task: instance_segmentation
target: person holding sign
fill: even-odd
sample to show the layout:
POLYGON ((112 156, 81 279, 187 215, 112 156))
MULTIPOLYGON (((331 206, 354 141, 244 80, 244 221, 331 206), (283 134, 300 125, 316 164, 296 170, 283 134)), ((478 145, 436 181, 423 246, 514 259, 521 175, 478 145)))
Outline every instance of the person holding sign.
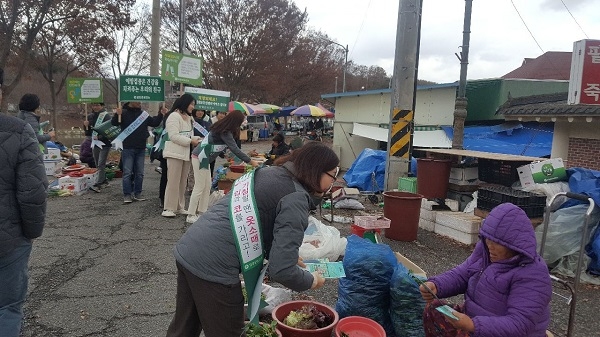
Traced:
POLYGON ((88 115, 86 120, 83 122, 86 138, 91 139, 91 150, 95 164, 98 169, 98 179, 96 184, 90 188, 98 193, 100 188, 108 187, 109 184, 105 172, 106 163, 111 147, 111 142, 108 138, 92 129, 99 127, 102 124, 111 120, 111 115, 106 110, 103 102, 91 103, 92 114, 88 115))
POLYGON ((162 122, 164 114, 166 114, 168 110, 162 106, 160 113, 156 116, 150 118, 149 114, 141 109, 141 102, 127 102, 121 108, 117 108, 115 113, 111 120, 111 124, 115 126, 120 126, 122 131, 113 142, 117 149, 122 149, 121 158, 123 166, 123 175, 122 179, 124 198, 124 203, 128 204, 134 201, 142 201, 146 200, 141 196, 144 172, 144 164, 146 149, 146 141, 148 137, 148 127, 156 127, 162 122), (133 174, 134 180, 132 185, 132 176, 133 174))
POLYGON ((175 246, 174 251, 178 272, 177 283, 176 311, 167 332, 166 337, 199 336, 202 330, 207 337, 240 337, 244 324, 244 299, 239 275, 242 271, 248 296, 248 315, 251 321, 256 321, 258 307, 252 304, 260 300, 264 259, 268 259, 268 268, 271 279, 295 291, 303 291, 323 287, 325 280, 317 271, 312 273, 299 266, 299 248, 302 243, 310 211, 315 209, 324 193, 330 189, 337 177, 339 160, 333 150, 321 143, 313 142, 278 160, 277 166, 258 168, 237 179, 228 195, 215 204, 190 227, 175 246))
POLYGON ((535 233, 530 220, 522 209, 510 203, 504 203, 494 208, 484 220, 480 230, 481 239, 477 244, 472 254, 460 265, 421 284, 419 288, 424 299, 428 302, 424 315, 425 336, 493 336, 530 337, 545 337, 550 318, 549 305, 552 294, 552 287, 547 266, 542 258, 537 254, 535 233), (464 311, 455 306, 454 310, 435 298, 445 298, 464 293, 465 298, 464 311))
POLYGON ((239 158, 245 162, 255 167, 258 166, 258 162, 253 160, 238 147, 236 140, 239 140, 240 128, 245 119, 245 115, 240 111, 236 110, 227 114, 224 118, 212 125, 209 133, 197 147, 192 151, 192 164, 194 171, 194 188, 191 195, 188 210, 187 222, 192 223, 196 221, 199 213, 203 213, 207 211, 211 185, 211 178, 210 163, 214 162, 219 155, 228 148, 239 158))
POLYGON ((190 155, 191 151, 190 146, 196 147, 200 141, 200 137, 194 136, 192 112, 196 103, 195 98, 191 95, 186 93, 179 97, 174 103, 165 123, 165 134, 161 136, 165 138, 163 152, 163 156, 167 161, 167 181, 164 199, 164 209, 161 216, 168 217, 175 217, 177 213, 185 213, 185 191, 188 175, 190 168, 190 155))

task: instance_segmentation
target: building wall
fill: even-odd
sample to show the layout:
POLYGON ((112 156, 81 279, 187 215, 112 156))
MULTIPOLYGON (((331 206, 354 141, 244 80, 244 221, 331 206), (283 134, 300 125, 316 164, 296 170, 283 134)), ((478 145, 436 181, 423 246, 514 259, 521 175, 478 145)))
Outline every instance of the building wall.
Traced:
POLYGON ((467 121, 502 120, 504 116, 496 114, 497 109, 508 100, 509 95, 514 98, 535 95, 565 92, 568 92, 568 81, 548 80, 504 79, 490 79, 486 80, 475 80, 467 82, 467 96, 468 100, 467 113, 467 121))
MULTIPOLYGON (((356 96, 348 96, 336 97, 335 105, 336 113, 334 127, 334 136, 333 145, 340 148, 340 166, 344 169, 348 169, 362 151, 366 148, 378 149, 378 142, 367 138, 352 135, 353 126, 354 122, 367 125, 387 128, 390 120, 391 94, 387 92, 373 94, 369 93, 362 94, 358 91, 356 96)), ((417 90, 414 121, 416 125, 452 125, 456 87, 432 88, 417 90)), ((381 130, 387 134, 387 130, 381 130)))
POLYGON ((596 170, 600 170, 600 139, 592 139, 572 137, 569 140, 569 150, 567 162, 567 167, 581 167, 596 170))
POLYGON ((565 119, 563 120, 557 120, 555 124, 552 148, 552 157, 559 157, 565 159, 567 167, 582 167, 596 170, 600 170, 600 134, 598 130, 600 127, 600 121, 596 119, 589 122, 581 120, 570 122, 565 119))

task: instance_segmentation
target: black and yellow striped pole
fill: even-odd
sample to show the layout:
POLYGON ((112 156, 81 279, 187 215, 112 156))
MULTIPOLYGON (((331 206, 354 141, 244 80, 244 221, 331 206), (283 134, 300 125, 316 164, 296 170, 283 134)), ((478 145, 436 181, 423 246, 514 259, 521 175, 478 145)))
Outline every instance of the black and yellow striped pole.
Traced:
POLYGON ((422 7, 422 0, 400 0, 398 16, 396 43, 396 48, 390 105, 390 114, 388 144, 388 155, 386 163, 385 190, 390 190, 398 188, 398 181, 400 177, 406 177, 410 169, 410 161, 412 154, 412 142, 414 126, 414 114, 416 98, 416 89, 422 7))

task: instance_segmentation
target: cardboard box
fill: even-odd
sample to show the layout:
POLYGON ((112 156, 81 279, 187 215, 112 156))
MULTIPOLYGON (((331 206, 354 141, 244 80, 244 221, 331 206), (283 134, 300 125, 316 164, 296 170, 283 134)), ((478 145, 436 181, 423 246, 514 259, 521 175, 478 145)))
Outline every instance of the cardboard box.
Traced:
POLYGON ((84 178, 88 179, 87 180, 88 186, 92 186, 96 184, 98 181, 99 173, 97 170, 96 172, 89 174, 84 174, 84 178))
POLYGON ((332 192, 332 198, 334 202, 347 198, 358 199, 360 195, 360 191, 358 189, 354 188, 341 188, 332 192))
POLYGON ((58 179, 60 189, 69 190, 76 194, 80 194, 84 192, 89 188, 88 181, 86 177, 73 177, 65 176, 58 179))
POLYGON ((61 172, 62 164, 61 166, 61 161, 44 161, 45 171, 47 176, 53 176, 53 175, 61 172))
POLYGON ((47 153, 43 155, 43 160, 46 161, 60 161, 61 159, 60 150, 56 148, 48 148, 47 151, 47 153))
POLYGON ((562 158, 554 158, 551 159, 525 165, 517 168, 520 182, 523 187, 527 187, 537 183, 547 183, 567 180, 566 170, 562 158))
POLYGON ((394 252, 395 255, 398 261, 399 262, 416 276, 420 276, 424 278, 427 278, 425 271, 424 271, 418 266, 410 260, 401 254, 397 252, 394 252))
POLYGON ((247 141, 248 139, 248 130, 240 130, 240 140, 243 141, 247 141))
POLYGON ((228 170, 225 177, 226 180, 235 180, 241 177, 245 173, 239 173, 228 170))
POLYGON ((461 168, 457 167, 453 167, 450 172, 449 181, 451 183, 459 185, 464 185, 473 183, 477 181, 478 177, 478 167, 465 167, 461 168))

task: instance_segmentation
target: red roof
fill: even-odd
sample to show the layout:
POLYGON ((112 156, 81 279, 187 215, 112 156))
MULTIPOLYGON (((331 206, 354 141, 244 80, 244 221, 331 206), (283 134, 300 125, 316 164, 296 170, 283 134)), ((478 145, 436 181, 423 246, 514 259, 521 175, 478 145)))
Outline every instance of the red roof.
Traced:
POLYGON ((549 80, 569 80, 572 54, 571 52, 547 52, 536 58, 525 58, 521 66, 518 68, 502 76, 503 79, 526 79, 549 80))

